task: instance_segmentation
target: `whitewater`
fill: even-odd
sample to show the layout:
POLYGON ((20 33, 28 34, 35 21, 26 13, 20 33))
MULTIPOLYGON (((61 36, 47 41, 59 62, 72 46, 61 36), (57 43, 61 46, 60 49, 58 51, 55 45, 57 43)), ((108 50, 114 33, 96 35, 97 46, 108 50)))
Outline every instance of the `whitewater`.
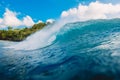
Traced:
POLYGON ((12 48, 16 50, 32 50, 45 47, 50 45, 53 44, 56 38, 56 36, 59 31, 65 24, 65 23, 69 22, 67 20, 63 19, 62 19, 58 21, 54 24, 49 25, 47 26, 43 29, 37 32, 26 38, 27 39, 23 41, 18 43, 18 44, 7 47, 5 48, 12 48))

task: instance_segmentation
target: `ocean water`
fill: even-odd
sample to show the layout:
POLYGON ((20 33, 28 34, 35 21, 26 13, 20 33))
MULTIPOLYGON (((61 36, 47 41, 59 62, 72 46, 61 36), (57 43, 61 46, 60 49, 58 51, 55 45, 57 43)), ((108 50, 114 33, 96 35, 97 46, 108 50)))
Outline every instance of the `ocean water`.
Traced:
MULTIPOLYGON (((102 20, 93 20, 82 22, 77 22, 65 24, 57 33, 55 36, 55 38, 50 40, 52 44, 42 48, 27 50, 21 49, 23 50, 17 50, 13 48, 5 48, 5 47, 13 45, 18 44, 18 42, 0 41, 0 80, 120 80, 120 19, 114 19, 106 20, 100 19, 102 20)), ((41 45, 38 40, 37 44, 41 45)), ((34 44, 28 46, 30 46, 30 47, 34 46, 34 44)), ((19 49, 19 46, 15 46, 18 47, 19 49)))

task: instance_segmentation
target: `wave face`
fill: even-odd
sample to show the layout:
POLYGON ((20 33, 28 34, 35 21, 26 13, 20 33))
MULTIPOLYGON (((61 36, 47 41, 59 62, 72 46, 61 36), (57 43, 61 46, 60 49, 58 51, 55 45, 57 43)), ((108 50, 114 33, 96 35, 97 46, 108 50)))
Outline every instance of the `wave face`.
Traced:
POLYGON ((114 19, 106 20, 100 19, 102 20, 94 20, 83 22, 79 22, 67 24, 59 31, 59 33, 56 38, 56 42, 58 42, 63 45, 66 45, 70 43, 71 44, 67 46, 71 46, 73 47, 71 48, 75 48, 75 47, 79 49, 79 48, 82 49, 90 48, 91 50, 95 50, 99 49, 104 50, 108 50, 112 52, 111 56, 112 55, 117 55, 115 54, 119 55, 120 51, 119 48, 120 50, 120 19, 114 19), (79 46, 72 46, 72 45, 76 44, 79 46))
MULTIPOLYGON (((0 55, 0 72, 2 76, 2 80, 11 80, 9 79, 18 80, 70 80, 119 80, 120 78, 119 74, 120 72, 120 19, 116 19, 106 20, 100 19, 102 20, 93 20, 82 22, 77 22, 65 24, 60 24, 61 26, 53 25, 49 26, 42 30, 32 35, 26 39, 26 41, 21 42, 16 45, 14 45, 14 49, 2 48, 0 47, 1 54, 0 55), (43 47, 45 48, 40 48, 43 47), (18 50, 13 50, 16 49, 18 50)), ((0 46, 4 47, 8 45, 12 45, 17 43, 3 42, 0 45, 0 46)))

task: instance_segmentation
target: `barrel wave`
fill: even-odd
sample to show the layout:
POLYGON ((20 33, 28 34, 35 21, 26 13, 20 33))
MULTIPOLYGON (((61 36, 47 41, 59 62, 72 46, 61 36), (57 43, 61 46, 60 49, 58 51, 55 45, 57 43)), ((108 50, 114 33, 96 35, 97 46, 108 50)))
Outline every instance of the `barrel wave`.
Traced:
POLYGON ((32 38, 28 37, 24 42, 20 43, 1 41, 0 42, 0 48, 1 52, 0 57, 0 76, 2 80, 119 80, 120 78, 119 73, 120 75, 120 19, 101 19, 97 20, 92 20, 80 22, 66 23, 68 24, 60 25, 63 27, 58 27, 57 30, 50 27, 50 26, 46 28, 40 32, 40 31, 32 35, 31 34, 32 38), (16 45, 17 44, 19 44, 19 46, 18 45, 14 47, 10 48, 4 48, 4 47, 16 45), (42 42, 39 37, 42 36, 43 40, 44 40, 43 44, 41 44, 42 42), (20 47, 22 45, 26 44, 30 46, 22 46, 23 48, 20 47), (50 43, 47 46, 46 43, 50 43), (29 43, 29 41, 34 43, 29 43), (41 47, 40 45, 45 45, 41 47), (38 39, 39 40, 34 40, 34 39, 38 39), (33 46, 36 45, 37 43, 37 46, 33 46), (28 50, 26 49, 29 48, 28 50))

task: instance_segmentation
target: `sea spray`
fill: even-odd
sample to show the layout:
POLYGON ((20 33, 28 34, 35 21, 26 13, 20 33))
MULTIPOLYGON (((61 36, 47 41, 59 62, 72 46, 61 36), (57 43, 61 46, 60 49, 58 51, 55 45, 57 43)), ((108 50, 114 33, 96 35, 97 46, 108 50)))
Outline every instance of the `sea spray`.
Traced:
POLYGON ((74 22, 74 20, 67 21, 69 20, 65 19, 61 19, 57 21, 54 23, 54 24, 46 26, 45 28, 31 35, 24 40, 25 41, 20 42, 17 44, 7 47, 8 48, 14 48, 16 50, 32 50, 45 47, 53 43, 56 38, 56 35, 59 30, 67 23, 70 22, 74 22))

